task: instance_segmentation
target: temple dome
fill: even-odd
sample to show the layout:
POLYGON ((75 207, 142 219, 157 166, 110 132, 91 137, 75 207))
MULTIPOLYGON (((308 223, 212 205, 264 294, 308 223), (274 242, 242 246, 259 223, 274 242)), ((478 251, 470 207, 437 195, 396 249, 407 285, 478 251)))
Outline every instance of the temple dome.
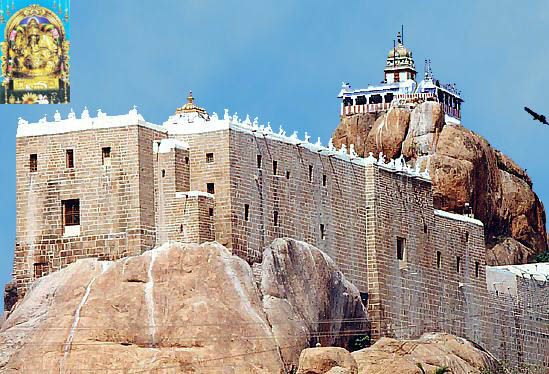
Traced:
POLYGON ((402 44, 400 42, 396 48, 391 48, 388 54, 388 58, 398 58, 407 57, 411 58, 412 56, 412 52, 402 44))
POLYGON ((176 114, 183 115, 194 114, 205 119, 209 119, 209 116, 205 109, 200 107, 195 104, 194 103, 194 98, 191 90, 187 98, 187 103, 186 103, 181 107, 176 109, 176 114))

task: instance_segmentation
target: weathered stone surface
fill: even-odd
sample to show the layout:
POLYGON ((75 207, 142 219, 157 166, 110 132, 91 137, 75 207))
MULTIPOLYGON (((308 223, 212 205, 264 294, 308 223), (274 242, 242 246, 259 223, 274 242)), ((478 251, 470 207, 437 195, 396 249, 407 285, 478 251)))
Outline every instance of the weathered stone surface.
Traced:
POLYGON ((447 366, 452 374, 477 374, 489 372, 498 373, 502 372, 496 360, 488 353, 483 351, 467 340, 451 335, 439 333, 425 334, 420 338, 415 340, 399 340, 388 338, 382 338, 369 348, 351 353, 358 365, 358 374, 383 374, 388 373, 411 374, 423 374, 417 364, 421 364, 426 373, 433 373, 436 368, 447 366))
POLYGON ((491 247, 487 247, 486 258, 486 262, 495 265, 518 264, 526 263, 527 259, 532 257, 535 253, 533 250, 525 246, 513 238, 505 238, 502 242, 498 243, 491 247))
POLYGON ((400 156, 401 152, 401 146, 406 136, 410 122, 410 111, 399 108, 391 108, 387 113, 383 113, 375 122, 374 126, 368 134, 365 149, 377 156, 381 151, 389 158, 396 158, 400 156))
MULTIPOLYGON (((246 373, 281 373, 285 365, 297 364, 300 351, 309 346, 311 335, 322 335, 315 323, 328 310, 344 311, 340 318, 355 318, 356 305, 352 297, 348 307, 316 294, 325 304, 318 303, 308 306, 312 299, 304 299, 298 306, 290 296, 284 299, 287 309, 275 310, 280 304, 269 304, 269 295, 264 300, 253 278, 251 266, 217 243, 206 243, 202 245, 168 244, 140 255, 111 262, 100 262, 94 259, 80 260, 59 271, 40 279, 15 309, 0 330, 0 371, 7 373, 24 372, 68 372, 90 368, 96 369, 134 368, 148 372, 167 367, 182 372, 201 372, 246 373), (285 364, 281 358, 282 343, 292 338, 297 336, 298 352, 294 357, 291 350, 284 351, 285 364), (300 318, 306 330, 296 330, 287 317, 297 312, 309 313, 300 318)), ((296 244, 288 255, 274 249, 276 261, 265 265, 269 274, 287 274, 296 270, 287 266, 308 263, 303 257, 311 256, 318 261, 299 268, 303 271, 285 279, 284 286, 289 290, 307 282, 297 278, 312 279, 321 287, 326 287, 332 279, 347 284, 336 269, 331 267, 315 247, 303 250, 296 244)), ((328 293, 337 300, 347 300, 347 296, 341 293, 345 288, 332 287, 328 293)), ((328 327, 327 331, 337 331, 338 327, 328 327)), ((263 276, 268 286, 270 276, 263 276)))
MULTIPOLYGON (((377 155, 380 150, 391 157, 395 157, 401 153, 411 162, 417 162, 423 169, 428 168, 433 181, 433 197, 435 208, 460 213, 465 212, 465 204, 469 203, 475 216, 484 223, 487 245, 491 254, 488 258, 488 265, 505 264, 511 259, 524 263, 548 249, 545 224, 546 217, 544 207, 532 189, 532 181, 525 171, 503 153, 492 148, 485 139, 462 126, 444 123, 444 115, 439 104, 434 102, 424 102, 411 111, 410 122, 406 137, 399 150, 387 141, 377 142, 367 142, 366 150, 358 155, 366 156, 370 151, 377 155), (528 254, 524 257, 516 256, 509 252, 509 245, 499 246, 507 238, 512 238, 529 249, 510 252, 528 254), (503 258, 495 258, 496 254, 501 254, 503 258)), ((384 128, 393 129, 402 127, 402 118, 399 113, 399 117, 382 115, 378 120, 384 128)), ((343 117, 342 121, 353 124, 355 128, 371 128, 370 122, 361 124, 364 115, 343 117)), ((348 126, 341 124, 336 131, 339 137, 345 138, 347 143, 356 143, 355 132, 344 133, 348 126)), ((375 140, 376 125, 367 138, 375 140)), ((394 136, 392 140, 398 142, 398 136, 394 136)), ((404 113, 408 109, 398 109, 404 113)), ((399 132, 390 132, 392 136, 399 132)))
POLYGON ((344 374, 342 373, 354 374, 358 374, 358 367, 354 358, 346 349, 337 347, 320 347, 318 348, 310 348, 302 351, 299 360, 299 366, 297 374, 323 374, 327 373, 334 374, 344 374))
POLYGON ((402 152, 406 158, 415 158, 424 155, 431 154, 436 150, 439 135, 444 125, 444 113, 440 105, 435 102, 424 102, 415 107, 411 113, 409 130, 402 145, 402 152))
POLYGON ((363 331, 363 335, 370 330, 366 311, 361 301, 358 289, 346 279, 338 269, 333 260, 316 248, 306 243, 290 239, 276 239, 265 252, 262 267, 261 289, 266 312, 281 349, 284 358, 298 357, 301 347, 319 342, 324 346, 336 345, 347 346, 351 337, 346 331, 363 331), (352 316, 353 322, 340 322, 352 316))
POLYGON ((365 113, 367 114, 357 114, 353 116, 342 116, 340 124, 335 131, 332 138, 333 144, 339 149, 343 143, 346 145, 347 149, 349 149, 350 144, 354 144, 355 150, 358 154, 363 154, 367 150, 366 145, 368 136, 376 121, 377 116, 374 114, 365 113))

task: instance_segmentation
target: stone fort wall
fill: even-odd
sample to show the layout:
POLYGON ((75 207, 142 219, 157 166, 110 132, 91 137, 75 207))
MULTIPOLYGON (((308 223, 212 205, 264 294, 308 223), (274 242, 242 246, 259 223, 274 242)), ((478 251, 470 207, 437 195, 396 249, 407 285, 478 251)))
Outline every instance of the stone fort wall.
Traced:
POLYGON ((169 240, 189 242, 216 240, 251 263, 260 261, 262 250, 276 237, 291 237, 311 243, 328 253, 367 299, 374 340, 382 336, 415 337, 429 331, 445 331, 466 337, 492 350, 498 356, 505 354, 514 362, 541 362, 546 355, 527 356, 537 348, 549 345, 548 334, 536 332, 545 321, 528 313, 528 309, 517 319, 516 314, 522 303, 542 303, 547 291, 524 286, 524 297, 502 302, 487 291, 482 223, 470 218, 433 210, 431 182, 412 174, 372 163, 354 162, 331 151, 294 138, 271 136, 230 126, 221 130, 170 134, 161 128, 137 124, 111 128, 101 128, 47 135, 17 137, 17 227, 14 275, 22 294, 32 280, 84 257, 119 258, 138 253, 169 240), (62 200, 76 198, 81 200, 80 235, 65 236, 62 220, 62 200), (528 334, 497 328, 500 322, 512 327, 505 318, 511 318, 528 334), (65 151, 74 148, 75 167, 70 170, 66 167, 65 151), (110 166, 102 165, 102 147, 111 147, 110 166), (38 170, 30 173, 29 154, 38 154, 38 170))

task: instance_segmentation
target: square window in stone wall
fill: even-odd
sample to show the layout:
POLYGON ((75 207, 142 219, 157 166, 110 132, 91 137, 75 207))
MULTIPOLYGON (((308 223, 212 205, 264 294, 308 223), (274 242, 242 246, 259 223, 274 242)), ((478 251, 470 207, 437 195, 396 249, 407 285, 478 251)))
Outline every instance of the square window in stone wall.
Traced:
POLYGON ((211 194, 214 194, 215 192, 215 187, 214 183, 207 183, 207 192, 211 194))
POLYGON ((273 160, 273 175, 277 175, 278 167, 278 162, 275 160, 273 160))
POLYGON ((250 208, 249 204, 245 204, 244 211, 244 217, 245 221, 249 221, 249 206, 250 208))
POLYGON ((257 168, 260 168, 258 169, 262 168, 262 155, 257 155, 257 168))
POLYGON ((214 161, 214 153, 206 153, 206 163, 213 163, 214 161))

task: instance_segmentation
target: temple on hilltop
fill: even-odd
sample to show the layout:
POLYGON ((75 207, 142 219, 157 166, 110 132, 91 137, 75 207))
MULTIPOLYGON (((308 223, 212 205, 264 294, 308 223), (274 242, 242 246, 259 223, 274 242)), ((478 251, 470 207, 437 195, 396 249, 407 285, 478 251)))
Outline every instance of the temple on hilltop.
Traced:
POLYGON ((338 96, 341 100, 341 116, 362 113, 374 113, 387 110, 392 106, 415 104, 425 101, 435 101, 440 102, 448 122, 461 122, 461 107, 463 100, 460 96, 460 92, 456 88, 455 84, 443 84, 433 77, 430 60, 425 60, 425 67, 424 78, 418 83, 416 79, 417 72, 411 50, 404 46, 402 35, 399 31, 397 35, 397 43, 388 53, 384 71, 384 80, 378 85, 369 85, 365 88, 353 89, 349 83, 344 83, 338 96))

